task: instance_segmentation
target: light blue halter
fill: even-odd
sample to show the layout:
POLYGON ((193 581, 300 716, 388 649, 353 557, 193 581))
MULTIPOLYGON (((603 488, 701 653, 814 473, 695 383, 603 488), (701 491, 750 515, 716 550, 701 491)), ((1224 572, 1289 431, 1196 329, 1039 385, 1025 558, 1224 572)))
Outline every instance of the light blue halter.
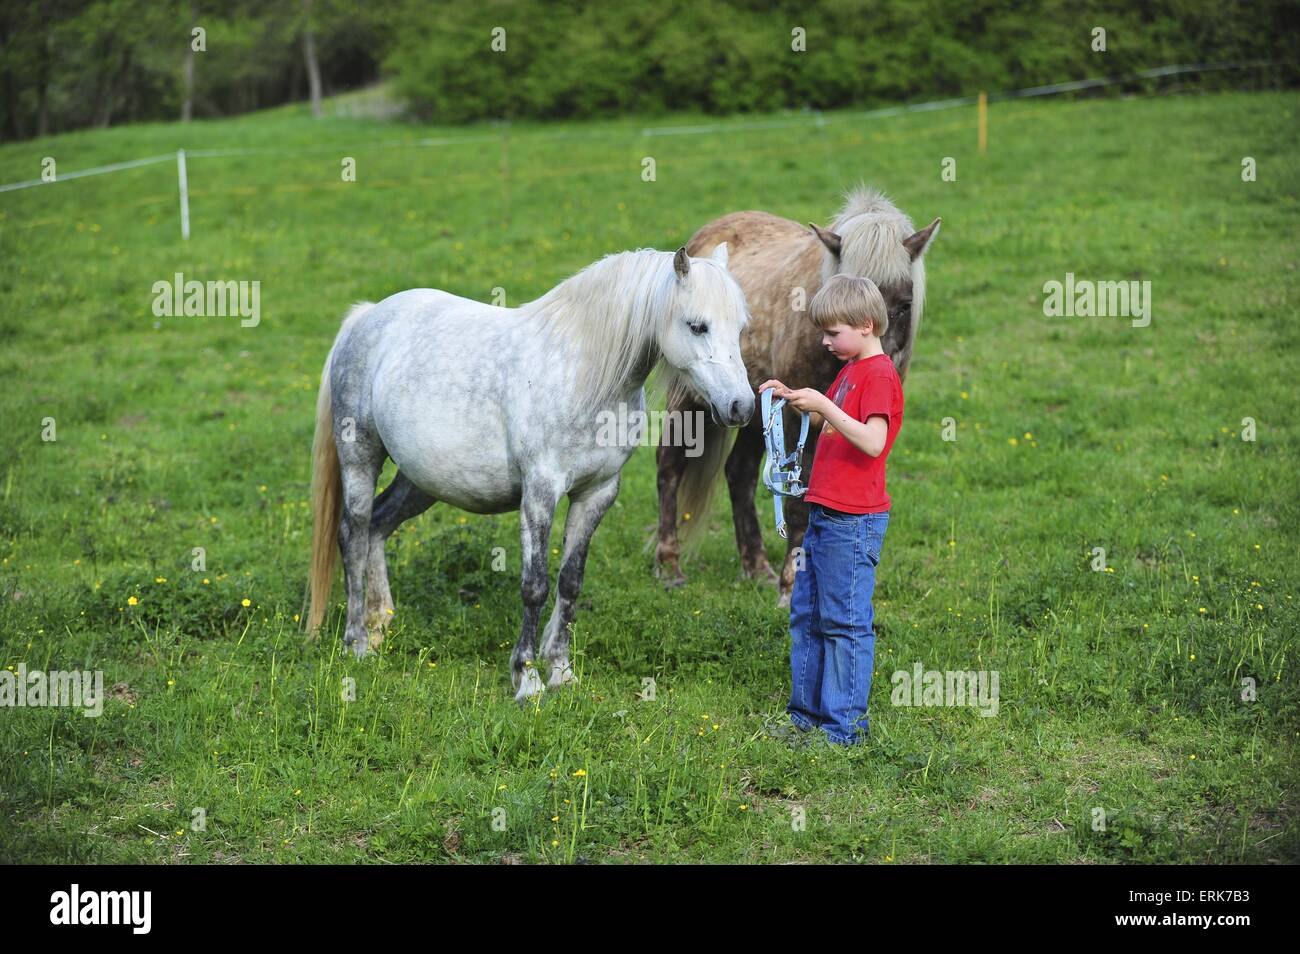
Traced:
POLYGON ((762 473, 764 485, 773 493, 777 532, 782 537, 787 537, 782 500, 782 496, 801 497, 808 489, 802 482, 802 456, 809 428, 809 413, 801 412, 800 434, 796 448, 792 453, 786 455, 782 410, 786 402, 785 398, 773 402, 773 388, 767 388, 761 393, 763 429, 767 452, 762 473))

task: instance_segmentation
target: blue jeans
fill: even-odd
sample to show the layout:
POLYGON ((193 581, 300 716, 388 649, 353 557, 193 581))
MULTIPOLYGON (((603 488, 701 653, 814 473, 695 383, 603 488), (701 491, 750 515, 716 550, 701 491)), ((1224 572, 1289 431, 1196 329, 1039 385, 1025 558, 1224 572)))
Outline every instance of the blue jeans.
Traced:
POLYGON ((787 710, 793 723, 802 730, 823 729, 833 743, 851 745, 863 741, 869 732, 867 709, 874 662, 873 597, 876 571, 890 513, 842 514, 811 503, 807 530, 803 542, 803 568, 796 571, 790 615, 792 690, 787 710))

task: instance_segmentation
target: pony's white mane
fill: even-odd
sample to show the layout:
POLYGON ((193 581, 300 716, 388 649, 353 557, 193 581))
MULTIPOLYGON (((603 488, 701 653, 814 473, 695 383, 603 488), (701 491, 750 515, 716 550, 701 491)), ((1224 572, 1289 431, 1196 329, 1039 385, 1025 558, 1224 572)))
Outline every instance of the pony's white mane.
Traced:
MULTIPOLYGON (((591 406, 611 400, 644 362, 659 367, 655 386, 673 391, 686 386, 682 373, 662 362, 657 343, 662 325, 675 316, 674 302, 679 291, 672 253, 650 248, 609 254, 559 284, 539 298, 518 308, 522 315, 540 322, 545 332, 572 345, 580 356, 575 385, 584 405, 591 406)), ((724 267, 710 260, 691 260, 692 291, 702 316, 718 317, 734 307, 736 294, 723 279, 724 267)), ((742 328, 747 315, 741 307, 742 328)))
MULTIPOLYGON (((912 279, 912 310, 915 323, 919 324, 925 293, 925 271, 923 257, 913 262, 902 242, 916 231, 911 219, 900 210, 880 190, 861 184, 844 194, 844 201, 830 227, 842 240, 841 270, 852 275, 868 277, 879 284, 912 279)), ((835 266, 834 257, 826 254, 823 261, 823 283, 832 276, 835 266)))
POLYGON ((855 275, 871 277, 878 282, 893 282, 911 278, 912 260, 901 242, 916 231, 910 219, 881 192, 861 184, 845 194, 844 202, 830 228, 843 239, 843 270, 855 275))

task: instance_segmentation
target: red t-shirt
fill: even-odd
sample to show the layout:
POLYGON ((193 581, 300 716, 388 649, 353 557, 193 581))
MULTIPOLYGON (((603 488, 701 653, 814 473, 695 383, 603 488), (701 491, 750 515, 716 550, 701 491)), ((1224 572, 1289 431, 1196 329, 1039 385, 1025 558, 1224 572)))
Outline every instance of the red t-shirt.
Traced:
POLYGON ((855 446, 826 420, 820 433, 805 501, 852 513, 882 512, 890 509, 891 499, 885 487, 886 459, 901 427, 904 405, 901 383, 892 361, 887 355, 881 354, 846 362, 827 392, 835 404, 856 420, 864 422, 874 414, 888 417, 887 437, 881 454, 873 458, 855 446))

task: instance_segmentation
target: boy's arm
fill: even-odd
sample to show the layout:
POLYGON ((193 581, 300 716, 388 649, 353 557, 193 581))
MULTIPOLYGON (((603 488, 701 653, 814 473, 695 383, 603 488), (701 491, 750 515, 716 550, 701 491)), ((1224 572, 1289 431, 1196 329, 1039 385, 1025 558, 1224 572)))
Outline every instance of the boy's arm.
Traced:
POLYGON ((818 410, 829 423, 855 447, 872 457, 878 457, 883 451, 888 433, 888 417, 882 414, 871 414, 865 422, 858 421, 823 395, 825 401, 818 410))

